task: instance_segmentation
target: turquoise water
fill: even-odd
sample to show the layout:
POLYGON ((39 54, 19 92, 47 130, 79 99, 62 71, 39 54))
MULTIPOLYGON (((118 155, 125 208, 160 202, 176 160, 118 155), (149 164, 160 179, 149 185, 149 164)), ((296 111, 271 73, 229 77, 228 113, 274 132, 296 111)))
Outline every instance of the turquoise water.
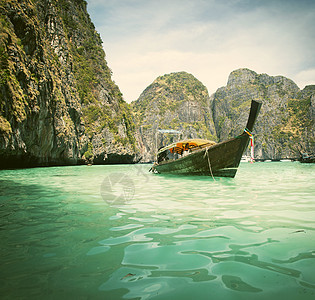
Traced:
POLYGON ((185 177, 165 176, 148 173, 149 165, 85 166, 7 170, 0 171, 0 299, 243 299, 315 299, 315 165, 285 162, 264 163, 242 163, 235 178, 185 177))

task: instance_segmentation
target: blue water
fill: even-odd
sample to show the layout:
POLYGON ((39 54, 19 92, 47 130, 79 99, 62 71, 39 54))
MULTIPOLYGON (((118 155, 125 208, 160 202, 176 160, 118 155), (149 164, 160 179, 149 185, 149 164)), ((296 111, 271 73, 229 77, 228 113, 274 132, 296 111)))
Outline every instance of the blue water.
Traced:
POLYGON ((166 176, 149 173, 150 165, 85 166, 8 170, 0 170, 0 299, 220 299, 315 299, 315 165, 290 162, 242 163, 235 178, 187 177, 166 176))

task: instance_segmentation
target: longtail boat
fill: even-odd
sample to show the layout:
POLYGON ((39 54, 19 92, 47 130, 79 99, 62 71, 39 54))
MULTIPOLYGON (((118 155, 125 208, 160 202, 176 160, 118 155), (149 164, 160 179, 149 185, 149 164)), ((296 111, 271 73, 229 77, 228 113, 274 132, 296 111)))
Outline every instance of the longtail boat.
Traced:
POLYGON ((249 141, 252 136, 252 131, 261 107, 261 102, 252 100, 248 121, 243 133, 234 138, 222 142, 216 143, 208 140, 198 139, 188 139, 173 143, 159 150, 157 154, 157 160, 151 169, 154 173, 161 173, 189 175, 208 175, 214 177, 235 177, 239 165, 243 154, 248 145, 249 141))

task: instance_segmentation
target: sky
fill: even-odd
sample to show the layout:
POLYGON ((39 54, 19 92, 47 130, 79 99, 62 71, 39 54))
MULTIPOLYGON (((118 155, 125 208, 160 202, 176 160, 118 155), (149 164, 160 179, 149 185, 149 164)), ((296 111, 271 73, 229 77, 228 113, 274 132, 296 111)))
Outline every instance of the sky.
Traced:
POLYGON ((120 89, 126 102, 130 102, 137 99, 145 88, 151 84, 158 76, 174 72, 185 71, 192 74, 206 86, 210 95, 219 88, 226 85, 230 73, 239 68, 248 68, 260 74, 265 73, 272 76, 280 75, 290 78, 302 89, 307 85, 315 83, 315 0, 87 0, 90 17, 102 39, 107 62, 113 73, 113 79, 120 89))

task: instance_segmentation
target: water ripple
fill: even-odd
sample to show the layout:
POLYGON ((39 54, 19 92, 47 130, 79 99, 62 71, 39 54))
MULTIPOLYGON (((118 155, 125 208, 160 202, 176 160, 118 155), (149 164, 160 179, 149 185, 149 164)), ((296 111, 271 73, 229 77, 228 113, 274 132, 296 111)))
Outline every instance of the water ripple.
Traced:
POLYGON ((219 178, 214 181, 207 177, 169 177, 150 174, 146 165, 134 165, 51 168, 0 171, 0 233, 1 245, 0 252, 1 278, 0 292, 4 299, 86 298, 95 299, 222 299, 263 300, 276 298, 290 300, 310 300, 315 298, 315 187, 312 178, 315 178, 315 168, 297 163, 242 164, 235 179, 219 178), (104 178, 112 172, 126 173, 135 186, 134 196, 115 206, 104 201, 99 191, 104 178))

